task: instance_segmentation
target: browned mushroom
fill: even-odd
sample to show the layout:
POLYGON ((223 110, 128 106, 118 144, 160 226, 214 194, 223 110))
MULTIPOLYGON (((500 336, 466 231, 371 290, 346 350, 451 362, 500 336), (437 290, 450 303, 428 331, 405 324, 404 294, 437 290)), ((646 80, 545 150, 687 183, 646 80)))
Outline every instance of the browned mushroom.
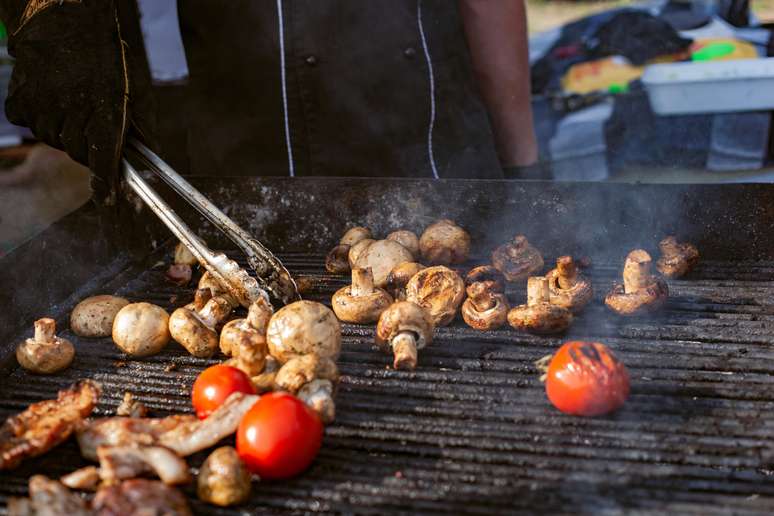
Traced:
POLYGON ((469 271, 465 278, 465 284, 469 286, 475 283, 484 283, 486 289, 492 292, 503 293, 505 288, 506 279, 502 273, 494 267, 490 265, 483 265, 474 268, 469 271))
POLYGON ((67 368, 72 362, 75 354, 75 349, 72 343, 68 340, 55 335, 56 324, 53 318, 41 318, 34 322, 34 337, 26 340, 17 347, 16 356, 18 363, 25 369, 34 373, 43 374, 51 374, 67 368))
POLYGON ((326 257, 325 267, 328 272, 335 274, 342 274, 350 270, 350 265, 348 257, 351 247, 350 245, 339 244, 330 251, 326 257))
POLYGON ((502 245, 495 249, 492 255, 492 262, 495 268, 499 270, 509 282, 515 282, 523 280, 542 269, 544 265, 543 257, 539 251, 530 244, 525 236, 521 235, 516 235, 511 242, 502 245))
POLYGON ((275 388, 275 378, 280 366, 279 362, 273 356, 269 355, 266 357, 264 369, 261 373, 251 378, 251 380, 255 388, 257 393, 269 392, 275 388))
POLYGON ((659 247, 662 254, 657 263, 658 270, 665 276, 671 278, 679 278, 690 272, 699 260, 699 253, 697 248, 691 243, 678 243, 674 236, 668 236, 659 243, 659 247))
POLYGON ((380 240, 371 244, 359 254, 353 268, 371 268, 373 276, 373 282, 376 287, 383 288, 387 285, 387 277, 390 271, 396 266, 402 263, 413 261, 413 257, 409 251, 401 245, 394 241, 390 240, 380 240))
POLYGON ((393 301, 392 297, 383 289, 374 287, 373 278, 370 268, 354 268, 352 272, 352 284, 338 290, 332 297, 332 307, 340 321, 361 324, 376 322, 381 314, 393 301))
POLYGON ((387 277, 387 290, 391 293, 395 300, 405 300, 406 295, 405 288, 411 278, 417 273, 425 268, 422 264, 415 262, 405 262, 398 265, 391 270, 387 277))
POLYGON ((251 476, 245 465, 234 448, 229 446, 223 446, 212 452, 206 459, 202 465, 197 480, 197 495, 202 501, 223 507, 240 504, 249 498, 251 487, 251 476))
POLYGON ((172 284, 179 286, 185 286, 190 282, 193 272, 191 266, 184 264, 171 264, 165 273, 165 279, 172 284))
POLYGON ((508 301, 504 294, 492 290, 487 283, 482 281, 469 284, 466 290, 468 297, 463 304, 461 311, 464 320, 470 327, 480 330, 487 330, 499 328, 506 323, 508 311, 508 301))
POLYGON ((293 358, 287 362, 277 371, 274 382, 275 389, 289 392, 300 397, 306 402, 319 414, 324 423, 331 423, 335 417, 335 403, 333 399, 334 390, 339 378, 339 371, 334 361, 328 358, 321 358, 314 354, 310 354, 293 358), (303 396, 299 395, 303 392, 303 396))
POLYGON ((267 329, 267 341, 271 355, 282 364, 295 357, 311 354, 315 354, 321 358, 328 358, 335 360, 339 355, 341 344, 341 334, 340 325, 334 313, 323 304, 311 301, 304 300, 289 304, 277 311, 270 320, 267 329))
POLYGON ((198 263, 197 259, 191 252, 182 242, 178 242, 175 248, 174 253, 174 264, 187 265, 190 267, 196 266, 198 263))
POLYGON ((70 319, 70 327, 74 333, 82 337, 106 337, 111 335, 113 322, 118 312, 125 306, 129 304, 129 301, 123 298, 109 295, 99 295, 86 298, 76 305, 71 314, 70 319))
POLYGON ((241 370, 251 377, 263 372, 268 351, 265 335, 266 327, 272 312, 271 304, 265 299, 261 298, 249 307, 247 319, 235 319, 227 323, 222 329, 219 342, 220 349, 225 355, 233 357, 227 363, 241 370))
POLYGON ((232 308, 240 307, 240 303, 233 294, 232 294, 225 288, 207 271, 206 271, 199 280, 197 289, 203 289, 207 288, 211 290, 212 297, 216 296, 221 297, 228 301, 232 308))
POLYGON ((169 316, 163 308, 149 303, 142 302, 128 304, 117 313, 113 323, 112 332, 112 338, 115 343, 123 352, 136 357, 144 357, 158 353, 166 346, 170 339, 169 326, 169 316))
POLYGON ((573 318, 572 313, 565 308, 551 304, 547 278, 543 277, 529 277, 527 284, 527 304, 518 306, 510 310, 508 314, 508 322, 513 328, 537 334, 546 334, 561 333, 568 328, 573 318))
POLYGON ((183 307, 174 311, 169 320, 169 332, 173 339, 182 345, 191 355, 201 358, 207 358, 212 356, 218 348, 218 334, 215 327, 229 315, 232 309, 231 305, 224 297, 216 296, 207 301, 203 308, 198 311, 183 307))
POLYGON ((348 260, 350 267, 350 269, 354 267, 360 255, 372 244, 377 241, 371 238, 367 238, 357 242, 357 243, 351 246, 348 252, 348 260))
POLYGON ((451 323, 455 317, 457 312, 465 297, 465 283, 457 273, 445 266, 435 266, 424 269, 413 276, 406 287, 406 300, 418 304, 428 311, 435 326, 445 326, 451 323))
POLYGON ((418 351, 432 342, 434 325, 429 312, 417 304, 407 301, 401 301, 395 303, 382 313, 377 326, 375 337, 376 344, 384 351, 394 353, 394 369, 415 369, 417 364, 418 351))
POLYGON ((460 264, 465 262, 468 258, 470 250, 471 240, 470 236, 465 230, 449 219, 441 219, 428 226, 423 233, 419 241, 420 251, 423 258, 427 263, 438 265, 460 264))
POLYGON ((339 244, 353 246, 359 242, 366 239, 372 239, 373 237, 370 229, 366 227, 358 226, 348 229, 340 240, 339 244))
POLYGON ((568 256, 562 256, 557 259, 556 265, 556 269, 551 270, 546 276, 549 285, 550 303, 569 309, 574 313, 579 313, 593 299, 593 288, 590 280, 578 273, 577 267, 572 257, 568 256))
POLYGON ((615 284, 604 300, 606 305, 612 310, 620 315, 637 315, 658 310, 666 303, 668 296, 668 288, 666 283, 661 277, 651 274, 652 264, 652 257, 646 252, 640 248, 629 253, 626 259, 623 272, 623 284, 615 284))
POLYGON ((400 244, 404 247, 411 253, 415 260, 420 257, 419 239, 415 233, 407 230, 398 230, 387 235, 386 240, 392 240, 400 244))

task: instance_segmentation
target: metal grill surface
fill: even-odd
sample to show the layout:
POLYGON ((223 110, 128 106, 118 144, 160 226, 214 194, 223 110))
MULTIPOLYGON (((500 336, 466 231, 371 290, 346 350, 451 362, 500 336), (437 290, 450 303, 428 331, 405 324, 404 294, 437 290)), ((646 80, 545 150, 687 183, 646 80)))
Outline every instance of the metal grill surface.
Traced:
MULTIPOLYGON (((237 510, 217 509, 197 502, 192 487, 185 489, 195 510, 201 514, 300 512, 384 513, 389 512, 511 513, 524 512, 617 514, 623 512, 721 514, 772 513, 774 502, 774 262, 703 262, 688 278, 669 282, 671 296, 665 311, 654 318, 621 320, 607 314, 600 299, 620 272, 618 266, 595 265, 588 273, 595 284, 595 301, 563 338, 532 337, 506 329, 481 333, 465 327, 460 321, 438 331, 434 344, 422 351, 416 372, 398 372, 387 367, 391 360, 373 347, 373 327, 345 325, 336 423, 328 427, 321 455, 309 471, 292 481, 255 483, 251 502, 237 510), (564 416, 550 406, 533 363, 569 338, 596 339, 608 344, 628 367, 632 380, 632 395, 622 410, 611 416, 591 419, 564 416)), ((127 359, 108 339, 80 340, 67 329, 68 306, 57 317, 62 334, 76 343, 77 355, 73 366, 57 376, 31 376, 16 368, 0 384, 0 417, 22 410, 31 402, 54 397, 57 390, 87 376, 102 382, 104 393, 96 414, 111 415, 127 389, 142 399, 156 416, 190 411, 189 390, 198 371, 217 361, 193 358, 174 342, 162 354, 140 361, 127 359)), ((144 270, 129 268, 99 290, 172 308, 190 300, 193 290, 173 287, 163 281, 163 268, 144 270)), ((0 474, 0 500, 26 493, 27 478, 36 472, 56 477, 85 464, 72 440, 43 457, 25 462, 18 470, 0 474)), ((305 297, 329 303, 330 295, 348 280, 322 272, 323 255, 288 254, 281 257, 293 274, 310 278, 315 288, 305 297)), ((523 286, 508 291, 512 302, 524 301, 523 286)), ((196 468, 207 455, 202 452, 188 460, 196 468)))

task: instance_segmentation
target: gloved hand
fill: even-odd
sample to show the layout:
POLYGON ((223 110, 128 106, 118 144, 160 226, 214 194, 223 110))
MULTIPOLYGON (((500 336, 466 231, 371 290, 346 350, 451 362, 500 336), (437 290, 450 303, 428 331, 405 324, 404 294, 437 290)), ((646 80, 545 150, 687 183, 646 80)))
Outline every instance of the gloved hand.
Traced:
POLYGON ((115 0, 0 0, 0 15, 8 28, 10 53, 16 59, 6 104, 7 117, 13 123, 29 127, 36 137, 54 147, 66 151, 72 158, 89 167, 93 173, 92 187, 97 200, 110 205, 114 200, 123 142, 127 131, 133 127, 142 138, 147 132, 150 95, 147 73, 140 73, 137 68, 145 64, 136 57, 142 46, 131 47, 122 39, 122 29, 115 0))

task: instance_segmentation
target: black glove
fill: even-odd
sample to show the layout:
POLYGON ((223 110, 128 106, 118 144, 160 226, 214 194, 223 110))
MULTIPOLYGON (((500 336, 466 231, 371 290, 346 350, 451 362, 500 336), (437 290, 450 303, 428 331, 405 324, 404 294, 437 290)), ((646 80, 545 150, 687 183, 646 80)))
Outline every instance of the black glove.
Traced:
POLYGON ((531 165, 523 166, 509 166, 503 168, 504 176, 506 179, 531 180, 552 180, 552 174, 550 168, 546 163, 539 161, 531 165))
POLYGON ((6 112, 10 122, 29 127, 36 137, 54 147, 66 151, 72 158, 89 167, 93 173, 92 187, 97 200, 110 205, 114 200, 123 142, 128 130, 132 127, 147 140, 149 116, 138 116, 140 112, 150 113, 150 94, 147 72, 139 73, 137 68, 145 64, 141 46, 131 46, 124 41, 116 0, 0 0, 0 11, 9 33, 9 53, 16 58, 6 103, 6 112))

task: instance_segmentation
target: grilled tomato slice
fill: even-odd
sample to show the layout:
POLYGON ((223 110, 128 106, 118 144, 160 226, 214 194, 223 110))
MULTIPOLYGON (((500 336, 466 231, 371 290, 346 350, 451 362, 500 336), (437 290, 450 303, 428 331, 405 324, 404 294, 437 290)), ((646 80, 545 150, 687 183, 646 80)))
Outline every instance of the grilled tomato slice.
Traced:
POLYGON ((628 397, 630 389, 629 376, 624 364, 617 359, 607 346, 598 342, 571 341, 564 344, 551 359, 548 369, 545 385, 548 398, 556 408, 567 414, 585 416, 596 416, 610 413, 620 408, 628 397))

